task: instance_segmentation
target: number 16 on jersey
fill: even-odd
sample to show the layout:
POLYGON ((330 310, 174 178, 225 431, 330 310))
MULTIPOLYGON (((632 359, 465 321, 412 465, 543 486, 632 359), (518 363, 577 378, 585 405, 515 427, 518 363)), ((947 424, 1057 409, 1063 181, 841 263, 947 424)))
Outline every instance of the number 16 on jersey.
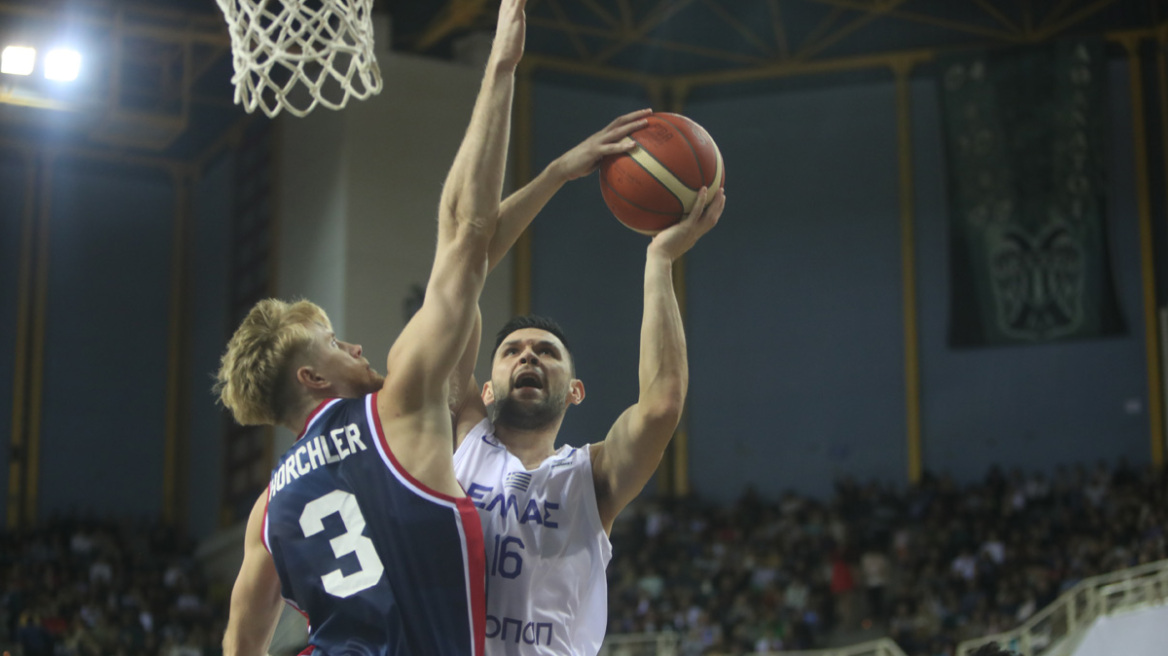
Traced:
POLYGON ((517 537, 495 535, 494 540, 494 549, 490 561, 490 574, 493 576, 497 574, 509 579, 515 579, 521 574, 523 566, 522 555, 525 546, 521 539, 517 537))

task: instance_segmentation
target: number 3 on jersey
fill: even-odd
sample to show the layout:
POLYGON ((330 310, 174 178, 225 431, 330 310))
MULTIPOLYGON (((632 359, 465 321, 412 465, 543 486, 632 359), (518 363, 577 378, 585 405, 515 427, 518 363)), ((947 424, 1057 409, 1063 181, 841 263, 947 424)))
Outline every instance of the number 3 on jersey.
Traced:
POLYGON ((355 552, 360 567, 358 571, 345 576, 339 567, 321 577, 324 590, 333 596, 346 598, 373 586, 380 580, 384 567, 371 540, 362 535, 366 522, 353 494, 341 490, 335 490, 306 504, 300 516, 300 525, 305 537, 310 537, 324 530, 323 519, 335 513, 339 514, 345 529, 344 533, 329 540, 336 559, 355 552))

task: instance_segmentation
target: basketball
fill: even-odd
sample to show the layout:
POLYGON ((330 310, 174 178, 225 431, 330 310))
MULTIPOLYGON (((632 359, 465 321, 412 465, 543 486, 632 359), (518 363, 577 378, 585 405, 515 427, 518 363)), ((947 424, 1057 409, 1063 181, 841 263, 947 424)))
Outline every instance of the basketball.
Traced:
POLYGON ((647 117, 648 125, 629 135, 638 145, 627 153, 606 157, 600 165, 600 185, 605 202, 616 217, 629 228, 647 235, 652 235, 678 222, 688 214, 696 200, 698 191, 703 185, 711 189, 706 201, 713 199, 713 192, 724 187, 724 167, 721 153, 706 130, 687 117, 671 113, 655 113, 647 117))

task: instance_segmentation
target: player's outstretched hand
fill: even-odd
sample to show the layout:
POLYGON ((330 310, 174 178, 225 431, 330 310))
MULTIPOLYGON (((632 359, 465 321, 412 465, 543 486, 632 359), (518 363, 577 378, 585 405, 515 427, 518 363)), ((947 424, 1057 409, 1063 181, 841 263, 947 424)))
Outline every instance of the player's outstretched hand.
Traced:
POLYGON ((588 175, 597 169, 604 157, 627 152, 636 147, 636 143, 628 136, 633 132, 646 126, 647 122, 646 118, 653 113, 651 109, 642 109, 619 116, 604 128, 592 135, 560 157, 555 164, 565 180, 572 180, 588 175))
POLYGON ((518 65, 524 50, 526 21, 525 16, 525 10, 526 0, 503 0, 499 9, 498 20, 492 55, 496 61, 501 65, 514 67, 518 65))
POLYGON ((699 191, 694 207, 686 218, 655 235, 649 246, 649 252, 663 255, 673 261, 691 249, 700 238, 717 224, 725 206, 725 192, 721 188, 717 191, 712 201, 705 203, 710 190, 703 186, 699 191))

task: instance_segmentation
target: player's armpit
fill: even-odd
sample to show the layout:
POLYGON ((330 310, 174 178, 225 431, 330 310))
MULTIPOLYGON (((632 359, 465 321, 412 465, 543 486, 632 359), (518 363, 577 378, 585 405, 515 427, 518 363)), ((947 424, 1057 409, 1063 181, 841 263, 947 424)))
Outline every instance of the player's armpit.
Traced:
POLYGON ((279 578, 272 560, 262 541, 262 533, 267 500, 266 489, 253 507, 246 528, 243 563, 232 591, 228 623, 225 632, 223 646, 225 656, 265 656, 280 615, 283 603, 279 578))
POLYGON ((475 323, 460 361, 451 377, 450 386, 450 409, 453 422, 453 449, 457 450, 467 433, 485 417, 486 413, 474 374, 474 370, 481 341, 482 323, 481 309, 478 311, 475 323))
POLYGON ((487 410, 481 396, 476 390, 476 381, 472 376, 468 392, 460 409, 454 417, 454 450, 458 449, 469 432, 487 416, 487 410))
POLYGON ((482 325, 482 316, 481 309, 476 307, 473 325, 469 336, 463 349, 462 354, 449 379, 448 392, 448 404, 452 416, 457 416, 460 409, 464 404, 468 393, 474 385, 473 376, 474 368, 481 339, 482 325))
POLYGON ((655 472, 679 421, 680 409, 645 414, 645 408, 634 405, 625 410, 613 425, 604 441, 592 445, 593 476, 600 518, 606 531, 610 531, 616 516, 638 495, 655 472))

